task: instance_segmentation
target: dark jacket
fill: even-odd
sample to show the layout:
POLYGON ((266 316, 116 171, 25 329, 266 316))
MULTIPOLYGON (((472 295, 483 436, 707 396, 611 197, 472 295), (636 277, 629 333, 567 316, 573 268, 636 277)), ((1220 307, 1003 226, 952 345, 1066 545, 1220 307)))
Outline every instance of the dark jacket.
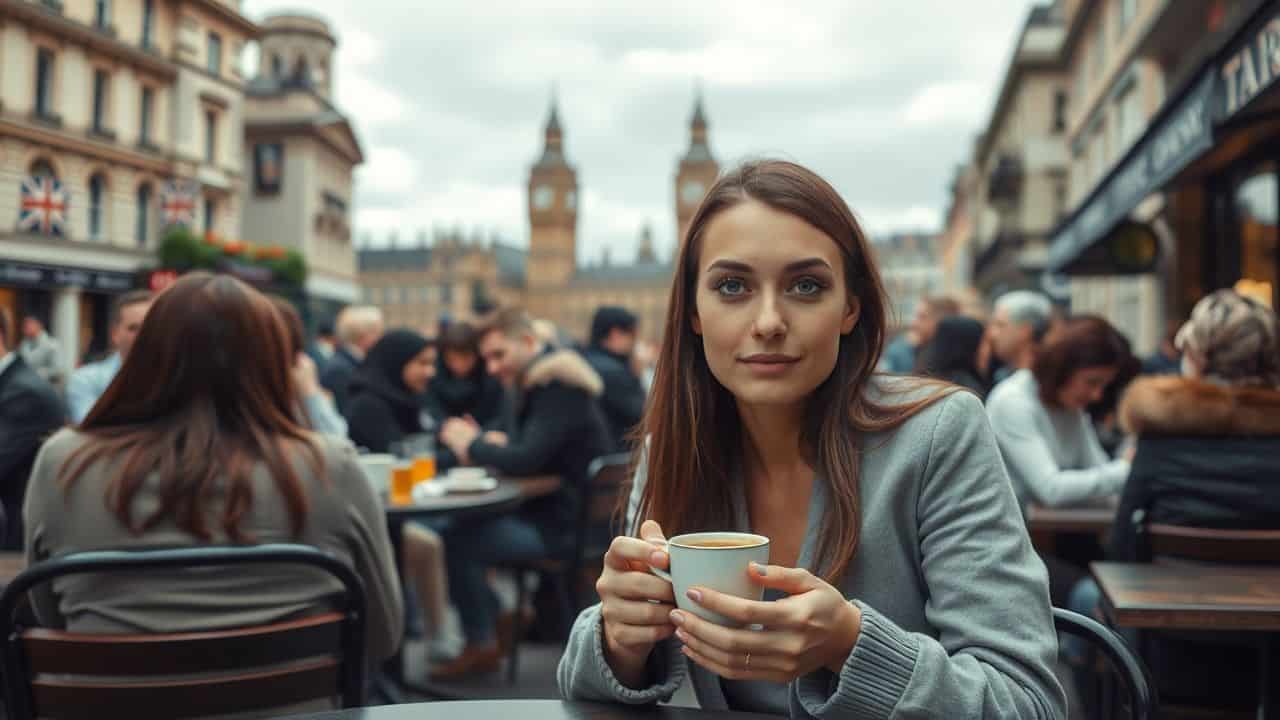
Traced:
POLYGON ((595 344, 584 352, 585 359, 602 379, 604 387, 600 402, 601 409, 607 422, 613 450, 618 453, 631 449, 625 437, 641 421, 646 401, 646 393, 640 378, 633 373, 628 358, 611 352, 595 344))
POLYGON ((45 439, 65 423, 65 409, 53 387, 15 354, 13 361, 0 375, 0 499, 6 518, 3 530, 3 550, 21 550, 23 537, 21 511, 28 481, 37 452, 45 439))
POLYGON ((427 340, 416 333, 398 330, 389 332, 371 348, 365 361, 351 376, 348 388, 348 405, 344 415, 348 422, 350 438, 355 445, 376 453, 389 452, 392 444, 411 434, 424 433, 432 429, 422 406, 422 397, 403 385, 402 374, 404 366, 427 345, 427 340))
POLYGON ((349 400, 349 385, 353 376, 362 363, 344 346, 339 346, 333 355, 325 364, 320 376, 320 384, 333 395, 334 401, 338 411, 345 416, 347 412, 347 404, 349 400))
POLYGON ((1123 428, 1138 436, 1137 449, 1129 477, 1123 491, 1111 542, 1110 557, 1121 562, 1139 560, 1131 518, 1134 510, 1146 510, 1148 522, 1209 527, 1249 529, 1280 529, 1280 390, 1260 388, 1232 388, 1170 375, 1135 379, 1121 403, 1119 415, 1123 428))
MULTIPOLYGON (((1135 511, 1145 510, 1148 522, 1219 528, 1280 529, 1280 390, 1260 388, 1234 388, 1172 376, 1152 376, 1133 381, 1119 407, 1121 426, 1138 436, 1136 453, 1113 527, 1108 559, 1131 562, 1143 560, 1131 520, 1135 511)), ((1159 682, 1162 697, 1191 704, 1231 697, 1250 697, 1256 684, 1255 652, 1227 635, 1199 633, 1193 635, 1161 632, 1144 639, 1144 656, 1159 682)))
POLYGON ((489 444, 479 437, 469 448, 470 457, 478 465, 494 467, 503 474, 514 476, 559 475, 564 483, 560 491, 529 503, 522 510, 523 515, 537 525, 549 547, 566 549, 577 515, 579 490, 586 482, 588 465, 597 457, 610 453, 611 446, 606 423, 596 402, 604 387, 601 378, 579 354, 571 350, 549 350, 531 364, 520 380, 512 401, 511 425, 507 428, 508 444, 504 446, 489 444))
POLYGON ((936 378, 962 386, 972 391, 981 399, 985 398, 991 386, 984 381, 976 365, 978 349, 984 333, 983 324, 971 318, 962 316, 950 316, 939 321, 934 337, 920 349, 916 356, 914 373, 936 378))
POLYGON ((437 373, 431 381, 425 396, 425 403, 432 416, 438 420, 469 415, 478 423, 487 429, 498 429, 504 420, 505 392, 500 381, 486 372, 480 361, 469 375, 463 377, 453 376, 441 357, 437 364, 437 373))

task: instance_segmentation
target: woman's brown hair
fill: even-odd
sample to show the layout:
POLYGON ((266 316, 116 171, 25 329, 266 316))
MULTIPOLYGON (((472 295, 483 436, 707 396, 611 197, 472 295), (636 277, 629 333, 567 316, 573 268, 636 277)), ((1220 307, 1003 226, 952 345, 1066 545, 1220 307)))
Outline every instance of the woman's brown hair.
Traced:
POLYGON ((745 443, 733 396, 714 379, 691 323, 703 232, 714 217, 743 202, 755 201, 803 220, 832 238, 841 252, 849 301, 861 313, 852 332, 840 337, 838 358, 832 374, 810 396, 801 435, 802 450, 830 488, 830 501, 824 510, 817 559, 827 579, 840 578, 856 554, 862 521, 859 494, 859 466, 864 434, 890 430, 956 389, 931 381, 895 380, 904 389, 926 386, 931 391, 900 404, 881 404, 864 392, 878 362, 885 339, 887 297, 866 238, 851 210, 832 186, 810 170, 788 161, 766 160, 746 163, 716 181, 692 219, 679 253, 667 311, 666 327, 649 403, 635 438, 645 456, 646 478, 636 520, 655 519, 668 534, 727 528, 733 522, 731 487, 745 443))
POLYGON ((1058 407, 1060 390, 1076 371, 1092 367, 1110 367, 1122 372, 1134 364, 1128 341, 1105 319, 1090 315, 1082 315, 1061 322, 1050 331, 1036 352, 1032 372, 1037 382, 1041 401, 1049 407, 1058 407))
POLYGON ((293 380, 287 363, 289 339, 283 318, 267 297, 230 276, 191 272, 155 299, 129 356, 106 391, 78 429, 90 438, 64 465, 58 481, 68 490, 94 462, 105 461, 118 468, 107 486, 105 502, 131 534, 142 534, 169 518, 180 529, 206 542, 214 537, 207 524, 208 504, 216 498, 223 500, 218 526, 234 542, 253 541, 238 526, 254 502, 250 475, 258 463, 265 464, 287 506, 293 536, 299 536, 304 526, 309 501, 290 457, 290 450, 306 448, 314 472, 322 473, 322 457, 310 434, 295 420, 293 380), (143 519, 133 517, 133 501, 151 472, 158 477, 159 506, 143 519))
POLYGON ((293 303, 282 297, 275 295, 268 296, 284 322, 288 342, 287 349, 287 363, 291 367, 298 353, 304 352, 306 347, 304 325, 301 317, 293 303))

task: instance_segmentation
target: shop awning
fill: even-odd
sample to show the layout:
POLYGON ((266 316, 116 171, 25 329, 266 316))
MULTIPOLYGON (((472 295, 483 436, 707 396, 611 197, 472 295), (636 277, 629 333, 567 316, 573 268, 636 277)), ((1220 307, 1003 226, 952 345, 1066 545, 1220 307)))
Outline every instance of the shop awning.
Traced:
MULTIPOLYGON (((1144 270, 1140 268, 1126 268, 1112 249, 1100 244, 1103 239, 1112 237, 1118 228, 1132 227, 1127 217, 1146 197, 1161 190, 1166 184, 1215 145, 1215 129, 1239 115, 1280 78, 1272 63, 1280 49, 1280 10, 1270 3, 1198 73, 1198 79, 1176 98, 1166 103, 1144 134, 1085 199, 1052 233, 1046 272, 1069 274, 1114 274, 1144 270)), ((1133 244, 1126 240, 1111 244, 1123 247, 1133 244)))

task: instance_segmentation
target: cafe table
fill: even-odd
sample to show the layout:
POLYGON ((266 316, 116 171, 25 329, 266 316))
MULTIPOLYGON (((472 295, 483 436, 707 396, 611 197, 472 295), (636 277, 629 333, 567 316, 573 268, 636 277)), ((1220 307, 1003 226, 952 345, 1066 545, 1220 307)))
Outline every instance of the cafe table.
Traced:
POLYGON ((526 720, 775 720, 779 716, 727 711, 714 711, 668 706, 631 706, 620 704, 557 701, 553 700, 495 700, 491 701, 468 701, 432 702, 369 707, 291 716, 283 720, 430 720, 437 718, 452 720, 491 720, 495 718, 518 718, 526 720))
POLYGON ((1033 503, 1027 505, 1025 515, 1026 525, 1034 546, 1042 553, 1053 553, 1056 537, 1062 534, 1076 534, 1093 535, 1102 538, 1110 529, 1115 519, 1117 504, 1113 498, 1089 503, 1055 507, 1048 507, 1033 503))
MULTIPOLYGON (((483 492, 451 492, 436 496, 428 496, 404 505, 392 505, 383 498, 389 534, 398 569, 401 565, 403 526, 405 522, 426 520, 434 518, 448 518, 452 521, 497 516, 516 511, 524 502, 553 493, 561 487, 562 481, 558 475, 515 478, 497 476, 498 484, 495 489, 483 492)), ((383 664, 383 672, 374 678, 375 688, 386 700, 397 702, 401 696, 397 688, 387 682, 388 678, 393 679, 399 684, 405 684, 402 653, 403 641, 399 650, 383 664)))
POLYGON ((1250 631, 1258 633, 1259 681, 1257 718, 1265 718, 1275 705, 1277 689, 1268 687, 1268 680, 1277 664, 1277 637, 1280 633, 1280 567, 1231 565, 1177 561, 1162 561, 1150 563, 1094 562, 1090 568, 1101 589, 1104 613, 1119 627, 1145 629, 1217 631, 1250 631))

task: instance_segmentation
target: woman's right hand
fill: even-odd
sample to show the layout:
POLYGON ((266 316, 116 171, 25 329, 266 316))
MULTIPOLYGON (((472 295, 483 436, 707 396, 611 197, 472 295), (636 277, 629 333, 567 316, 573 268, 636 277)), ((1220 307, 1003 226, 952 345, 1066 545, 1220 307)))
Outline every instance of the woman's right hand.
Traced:
POLYGON ((640 538, 616 537, 604 557, 603 571, 596 585, 600 599, 605 655, 615 675, 623 684, 633 688, 640 688, 647 684, 646 663, 656 643, 673 635, 675 627, 670 620, 670 613, 674 608, 674 597, 671 584, 651 573, 648 567, 669 568, 669 556, 664 549, 665 537, 657 522, 650 520, 643 523, 640 529, 640 538))

